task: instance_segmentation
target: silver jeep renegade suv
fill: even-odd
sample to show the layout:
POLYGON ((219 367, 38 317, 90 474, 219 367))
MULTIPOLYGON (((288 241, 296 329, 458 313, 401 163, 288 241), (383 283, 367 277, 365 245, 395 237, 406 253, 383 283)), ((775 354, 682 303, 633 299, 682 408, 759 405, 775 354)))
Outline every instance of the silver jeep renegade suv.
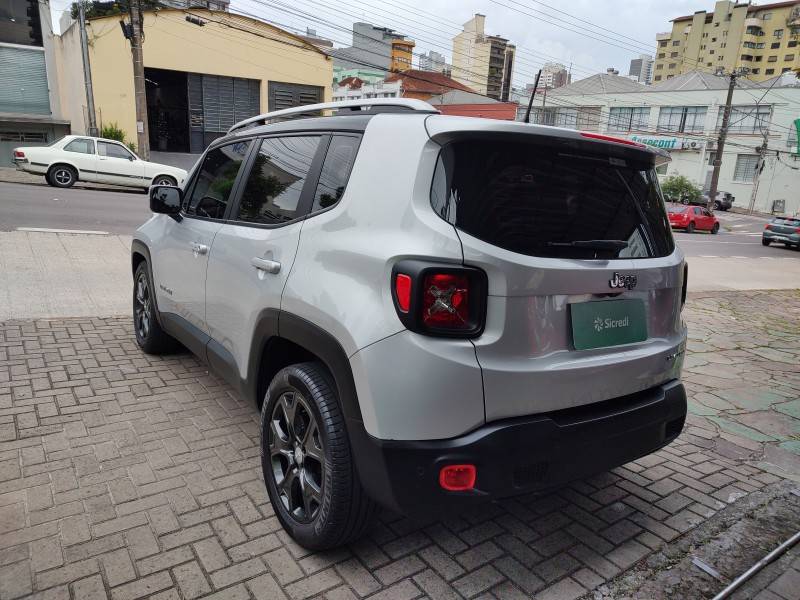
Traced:
POLYGON ((180 341, 261 411, 261 463, 268 494, 283 528, 301 545, 317 549, 341 545, 364 532, 378 504, 406 514, 443 512, 517 494, 537 492, 623 464, 663 447, 680 434, 686 415, 685 391, 679 380, 687 336, 680 314, 686 295, 686 262, 674 243, 654 168, 665 157, 647 146, 591 133, 491 120, 445 116, 421 101, 384 99, 309 106, 276 112, 243 121, 210 145, 182 188, 154 185, 149 196, 154 216, 137 231, 132 247, 133 309, 137 342, 146 353, 164 352, 180 341))

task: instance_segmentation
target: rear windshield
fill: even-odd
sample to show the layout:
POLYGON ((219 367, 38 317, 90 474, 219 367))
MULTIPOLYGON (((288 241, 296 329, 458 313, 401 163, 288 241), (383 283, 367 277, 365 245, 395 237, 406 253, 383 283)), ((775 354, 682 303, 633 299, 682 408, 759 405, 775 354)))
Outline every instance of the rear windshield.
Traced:
POLYGON ((439 215, 460 230, 491 244, 518 253, 533 256, 567 258, 642 258, 668 256, 675 248, 653 164, 637 164, 604 155, 572 154, 529 143, 472 140, 449 143, 440 153, 431 190, 431 204, 439 215))
POLYGON ((787 226, 794 227, 800 227, 800 219, 784 218, 776 218, 771 222, 774 224, 787 226))
POLYGON ((669 205, 668 204, 667 209, 669 213, 683 213, 687 210, 687 206, 675 205, 669 205))

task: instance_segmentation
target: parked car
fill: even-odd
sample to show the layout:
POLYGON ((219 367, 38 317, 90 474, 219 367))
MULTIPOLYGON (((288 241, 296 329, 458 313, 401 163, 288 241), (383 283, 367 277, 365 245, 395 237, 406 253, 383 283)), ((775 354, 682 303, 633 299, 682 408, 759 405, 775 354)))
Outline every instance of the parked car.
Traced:
MULTIPOLYGON (((735 200, 734 196, 728 192, 719 190, 717 193, 717 198, 714 203, 714 210, 728 211, 732 206, 735 200)), ((707 190, 702 193, 700 197, 696 199, 690 199, 687 195, 680 198, 670 198, 667 200, 686 205, 707 206, 709 202, 709 191, 707 190)))
MULTIPOLYGON (((732 206, 735 200, 734 196, 728 192, 724 191, 718 190, 715 202, 714 203, 714 210, 728 211, 732 206)), ((707 206, 709 201, 709 191, 707 190, 703 192, 701 205, 707 206)))
POLYGON ((133 316, 136 341, 146 353, 161 353, 179 341, 207 363, 261 412, 261 461, 267 490, 279 522, 300 545, 316 549, 341 545, 362 534, 379 504, 408 515, 440 514, 510 496, 546 490, 649 454, 676 439, 685 423, 686 395, 680 380, 687 334, 680 315, 686 298, 687 266, 670 230, 654 167, 667 155, 641 144, 593 133, 486 119, 445 116, 418 99, 374 99, 290 108, 243 121, 209 146, 184 188, 155 185, 149 195, 154 216, 137 230, 132 246, 133 316), (313 111, 333 112, 331 116, 290 119, 313 111))
POLYGON ((683 229, 688 233, 692 233, 697 230, 704 231, 709 231, 713 234, 717 234, 720 226, 717 217, 710 213, 706 208, 698 206, 686 206, 678 204, 673 204, 668 206, 667 210, 670 225, 674 229, 683 229))
POLYGON ((775 217, 766 225, 762 235, 762 244, 767 247, 773 242, 782 243, 787 247, 793 247, 800 250, 800 217, 775 217))
POLYGON ((79 181, 119 185, 147 189, 154 184, 181 186, 187 175, 186 171, 176 167, 141 160, 123 144, 114 140, 84 136, 68 135, 47 146, 35 147, 21 147, 14 149, 13 156, 17 169, 31 173, 43 175, 49 184, 56 187, 67 188, 79 181))

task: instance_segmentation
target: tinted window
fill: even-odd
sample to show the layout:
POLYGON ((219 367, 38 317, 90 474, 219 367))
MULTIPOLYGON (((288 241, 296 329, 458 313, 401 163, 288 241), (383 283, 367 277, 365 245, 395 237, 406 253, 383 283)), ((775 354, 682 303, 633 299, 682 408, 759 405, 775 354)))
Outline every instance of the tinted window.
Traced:
POLYGON ((208 152, 205 157, 196 177, 192 191, 185 201, 184 212, 188 215, 219 219, 223 218, 237 174, 249 148, 249 141, 219 147, 208 152))
POLYGON ((68 143, 64 148, 65 151, 88 154, 94 154, 94 144, 93 140, 80 138, 81 139, 76 139, 68 143))
POLYGON ((668 212, 678 214, 686 212, 686 207, 682 206, 678 206, 672 205, 667 208, 668 212))
POLYGON ((106 142, 98 141, 98 154, 101 156, 111 157, 112 158, 130 159, 134 156, 120 145, 106 142))
POLYGON ((354 161, 359 142, 359 137, 334 135, 329 146, 322 168, 313 203, 312 212, 330 207, 340 200, 344 192, 354 161))
POLYGON ((800 219, 782 218, 776 218, 771 221, 775 224, 793 227, 800 227, 800 219))
POLYGON ((247 180, 239 205, 237 220, 262 224, 276 224, 288 221, 298 217, 298 207, 304 184, 320 142, 320 136, 293 136, 291 137, 269 138, 262 140, 255 162, 247 180))
POLYGON ((562 153, 555 149, 518 142, 483 141, 478 144, 474 140, 453 143, 442 149, 431 189, 433 208, 445 219, 463 231, 493 245, 515 252, 534 256, 576 258, 640 258, 669 255, 673 250, 674 244, 656 176, 651 163, 632 164, 624 160, 601 155, 562 153), (573 242, 618 239, 628 245, 620 249, 577 247, 573 242))

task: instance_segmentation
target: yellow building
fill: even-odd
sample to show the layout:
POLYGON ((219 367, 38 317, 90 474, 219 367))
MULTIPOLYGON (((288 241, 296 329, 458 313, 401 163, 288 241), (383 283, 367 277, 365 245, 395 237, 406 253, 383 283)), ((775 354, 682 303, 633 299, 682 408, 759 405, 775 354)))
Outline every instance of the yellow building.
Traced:
MULTIPOLYGON (((145 13, 143 47, 151 150, 199 153, 214 139, 224 134, 234 122, 263 112, 329 100, 333 61, 314 45, 288 32, 258 20, 225 12, 196 9, 164 9, 145 13), (187 14, 200 19, 201 24, 186 22, 187 14)), ((120 15, 90 19, 88 26, 89 53, 96 111, 99 124, 117 123, 125 132, 128 140, 137 140, 133 74, 130 45, 119 25, 120 15)), ((88 128, 78 26, 73 24, 62 33, 58 46, 58 62, 62 100, 71 121, 73 133, 86 133, 88 128)))
POLYGON ((413 50, 415 46, 415 42, 411 40, 401 39, 394 39, 391 43, 391 55, 390 70, 393 72, 401 72, 412 68, 413 50))
POLYGON ((699 11, 691 15, 673 19, 672 31, 656 35, 657 46, 653 74, 654 83, 694 70, 713 72, 720 68, 727 72, 742 67, 749 69, 747 77, 757 81, 770 79, 784 72, 800 68, 800 0, 760 5, 740 4, 728 1, 717 1, 713 12, 699 11))

